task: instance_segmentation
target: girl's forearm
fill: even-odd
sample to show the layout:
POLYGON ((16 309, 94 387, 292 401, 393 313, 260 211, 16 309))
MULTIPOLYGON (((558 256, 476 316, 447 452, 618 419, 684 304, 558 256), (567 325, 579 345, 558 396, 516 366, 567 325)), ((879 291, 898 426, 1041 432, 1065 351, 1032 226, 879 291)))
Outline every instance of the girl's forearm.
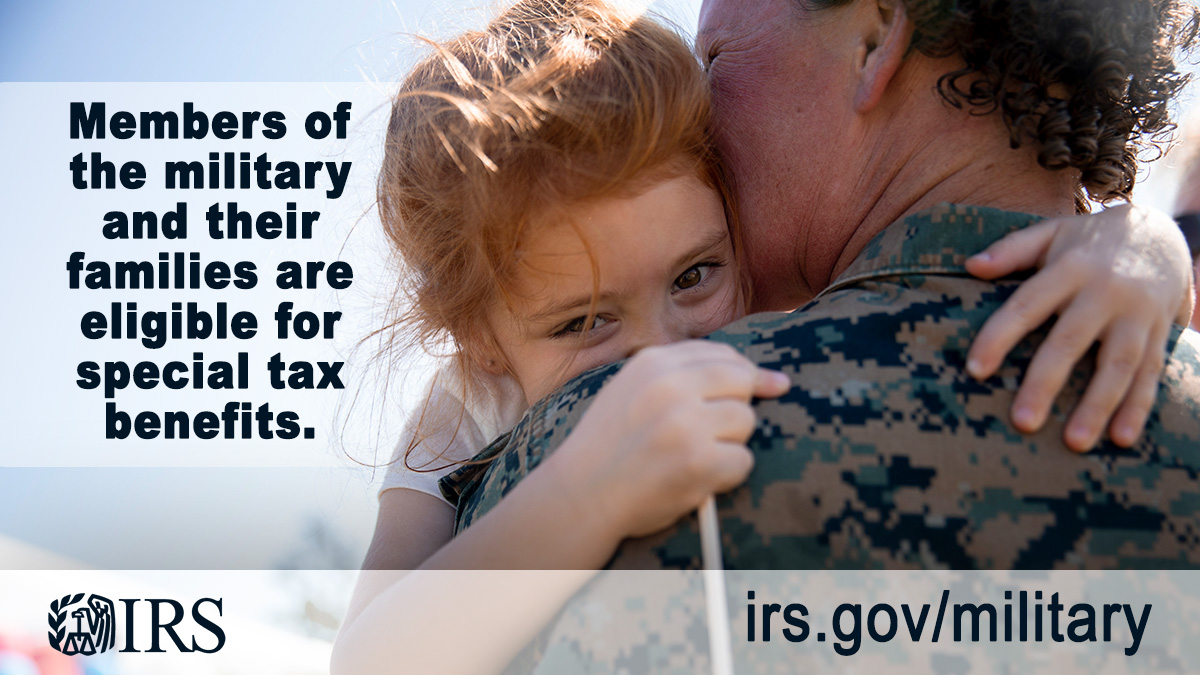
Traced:
POLYGON ((363 570, 355 593, 356 601, 336 641, 331 668, 333 675, 367 675, 394 672, 397 658, 402 658, 410 672, 481 673, 500 671, 584 583, 611 557, 622 537, 603 521, 602 510, 569 485, 567 463, 553 461, 553 456, 517 486, 498 506, 427 559, 420 569, 412 572, 363 570), (470 649, 463 649, 463 640, 470 640, 470 649))
POLYGON ((359 584, 384 589, 338 637, 331 662, 331 675, 369 675, 400 672, 478 674, 500 672, 595 572, 588 570, 550 571, 419 570, 411 572, 363 571, 359 584))
POLYGON ((471 527, 452 539, 425 562, 420 569, 502 569, 595 570, 601 568, 614 553, 624 535, 605 519, 606 509, 571 486, 582 482, 570 479, 573 468, 564 460, 567 453, 560 452, 551 457, 528 476, 493 509, 471 527))

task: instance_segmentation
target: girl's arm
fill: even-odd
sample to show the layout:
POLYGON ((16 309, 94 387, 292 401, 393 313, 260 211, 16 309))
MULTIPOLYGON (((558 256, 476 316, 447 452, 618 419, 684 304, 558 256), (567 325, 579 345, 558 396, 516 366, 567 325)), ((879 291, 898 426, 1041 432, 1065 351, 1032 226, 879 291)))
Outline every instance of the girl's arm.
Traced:
MULTIPOLYGON (((752 457, 744 444, 756 425, 750 398, 780 396, 789 386, 786 376, 758 368, 726 344, 693 341, 642 350, 602 390, 565 443, 476 524, 442 546, 413 573, 363 572, 335 647, 331 666, 334 675, 391 672, 398 657, 414 672, 484 672, 501 669, 579 587, 610 558, 623 538, 656 532, 695 509, 707 495, 726 491, 741 483, 752 468, 752 457), (478 572, 482 570, 558 570, 550 572, 478 572)), ((433 523, 394 524, 382 510, 418 505, 414 496, 397 495, 383 505, 368 564, 407 563, 451 536, 448 512, 445 530, 433 523), (390 549, 428 525, 429 529, 417 547, 392 559, 390 549)))
POLYGON ((423 397, 424 403, 410 415, 400 435, 401 440, 391 461, 379 500, 379 508, 375 530, 363 564, 365 570, 414 570, 450 539, 453 533, 454 510, 448 503, 428 491, 437 490, 436 479, 457 463, 470 459, 485 443, 475 419, 463 403, 467 396, 458 362, 449 361, 435 373, 423 397))
POLYGON ((407 570, 416 569, 452 537, 455 512, 449 505, 433 496, 416 490, 398 488, 385 491, 380 495, 377 521, 372 540, 363 563, 363 570, 407 570))
POLYGON ((559 491, 560 478, 552 456, 507 496, 496 509, 451 542, 455 514, 449 506, 430 495, 409 489, 393 489, 382 493, 376 530, 333 652, 330 675, 367 675, 398 672, 478 674, 501 671, 608 558, 615 546, 606 528, 567 509, 547 508, 548 504, 567 501, 559 491), (504 566, 515 569, 552 567, 555 557, 567 571, 481 571, 485 568, 504 566))
POLYGON ((1132 446, 1145 426, 1156 397, 1172 322, 1186 327, 1192 313, 1193 279, 1190 255, 1179 229, 1168 215, 1127 205, 1090 215, 1049 220, 1007 236, 967 261, 968 271, 984 279, 996 279, 1021 269, 1041 266, 983 326, 968 353, 968 372, 981 380, 995 373, 1006 354, 1024 337, 1057 313, 1059 318, 1036 353, 1014 401, 1011 414, 1013 425, 1031 433, 1045 424, 1054 401, 1075 365, 1099 341, 1096 373, 1065 427, 1064 442, 1075 451, 1087 451, 1096 445, 1107 427, 1114 444, 1132 446))

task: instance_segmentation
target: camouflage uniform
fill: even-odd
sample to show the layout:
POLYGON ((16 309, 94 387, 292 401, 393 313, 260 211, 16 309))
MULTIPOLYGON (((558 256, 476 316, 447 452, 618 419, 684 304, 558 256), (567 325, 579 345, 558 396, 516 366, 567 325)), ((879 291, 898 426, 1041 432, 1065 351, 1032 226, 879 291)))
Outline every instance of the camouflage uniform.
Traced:
MULTIPOLYGON (((710 337, 733 345, 759 364, 790 374, 794 388, 781 399, 757 401, 758 427, 749 442, 757 463, 745 484, 718 499, 725 563, 729 569, 909 568, 1002 569, 1197 567, 1200 557, 1200 336, 1190 331, 1172 335, 1158 402, 1140 442, 1127 451, 1106 443, 1085 457, 1070 452, 1061 442, 1062 422, 1078 401, 1092 372, 1091 362, 1077 367, 1064 393, 1057 399, 1051 423, 1037 434, 1025 436, 1008 426, 1008 412, 1019 381, 1047 327, 1024 341, 992 379, 978 383, 964 373, 966 352, 976 331, 1016 288, 1020 280, 989 282, 971 278, 962 267, 966 258, 1009 232, 1036 221, 1034 216, 976 207, 943 205, 891 225, 872 241, 837 281, 800 312, 753 315, 710 337)), ((484 451, 493 463, 464 469, 444 480, 443 491, 458 505, 457 529, 467 528, 564 440, 603 383, 620 368, 615 364, 582 375, 533 407, 514 430, 484 451)), ((609 565, 616 569, 698 568, 699 539, 694 516, 659 534, 623 543, 609 565)))

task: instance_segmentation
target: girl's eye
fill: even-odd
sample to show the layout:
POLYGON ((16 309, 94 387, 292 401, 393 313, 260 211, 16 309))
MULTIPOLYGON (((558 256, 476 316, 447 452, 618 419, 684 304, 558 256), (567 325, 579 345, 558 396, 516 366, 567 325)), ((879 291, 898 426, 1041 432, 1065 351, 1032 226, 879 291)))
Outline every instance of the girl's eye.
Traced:
POLYGON ((708 279, 713 269, 723 266, 717 263, 704 263, 693 266, 675 279, 674 286, 676 290, 688 290, 696 287, 708 279))
POLYGON ((576 335, 589 332, 598 328, 609 322, 611 320, 599 316, 593 317, 590 326, 588 324, 588 317, 582 316, 572 320, 562 327, 559 331, 555 333, 555 337, 569 335, 576 335))
POLYGON ((677 278, 675 282, 675 286, 680 289, 686 289, 694 287, 704 279, 699 266, 696 266, 689 269, 677 278))

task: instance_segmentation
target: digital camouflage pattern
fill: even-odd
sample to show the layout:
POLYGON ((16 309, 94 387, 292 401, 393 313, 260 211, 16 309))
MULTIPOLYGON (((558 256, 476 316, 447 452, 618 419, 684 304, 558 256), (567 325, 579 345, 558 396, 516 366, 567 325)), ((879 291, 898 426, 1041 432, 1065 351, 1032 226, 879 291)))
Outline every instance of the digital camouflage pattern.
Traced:
MULTIPOLYGON (((1020 281, 986 282, 967 275, 964 260, 1009 232, 1036 221, 1034 216, 977 207, 943 205, 893 224, 874 239, 834 284, 800 312, 753 315, 710 337, 733 345, 759 364, 791 374, 794 388, 781 399, 756 402, 759 424, 749 443, 757 462, 746 484, 718 499, 725 563, 729 569, 947 569, 1168 568, 1200 566, 1200 336, 1191 331, 1173 334, 1157 406, 1139 443, 1128 451, 1107 443, 1083 457, 1061 444, 1062 424, 1081 396, 1092 372, 1090 363, 1077 367, 1066 391, 1056 401, 1053 420, 1040 433, 1025 437, 1006 421, 1018 383, 1047 327, 1024 341, 992 379, 979 383, 964 373, 966 352, 977 330, 1014 290, 1020 281)), ((483 452, 493 463, 463 469, 444 480, 443 490, 458 506, 457 529, 468 528, 565 439, 604 382, 619 369, 617 363, 582 375, 533 407, 513 431, 483 452)), ((699 536, 694 516, 659 534, 625 542, 608 565, 614 569, 688 569, 700 566, 699 536)))

